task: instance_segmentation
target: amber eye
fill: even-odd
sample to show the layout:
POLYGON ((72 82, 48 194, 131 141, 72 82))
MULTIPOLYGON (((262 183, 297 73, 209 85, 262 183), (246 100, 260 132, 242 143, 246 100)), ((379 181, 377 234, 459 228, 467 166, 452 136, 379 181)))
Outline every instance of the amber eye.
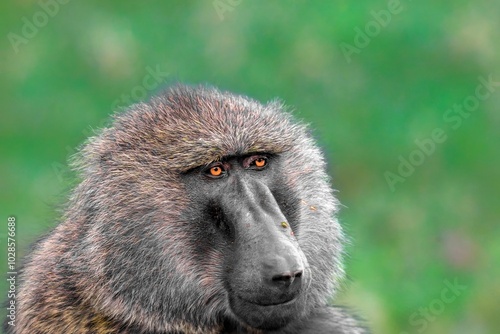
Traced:
POLYGON ((259 158, 254 161, 256 167, 263 167, 265 166, 267 162, 266 159, 262 158, 259 158))
POLYGON ((213 166, 215 167, 211 167, 209 170, 211 176, 216 176, 216 177, 221 175, 223 171, 221 167, 222 166, 213 166))

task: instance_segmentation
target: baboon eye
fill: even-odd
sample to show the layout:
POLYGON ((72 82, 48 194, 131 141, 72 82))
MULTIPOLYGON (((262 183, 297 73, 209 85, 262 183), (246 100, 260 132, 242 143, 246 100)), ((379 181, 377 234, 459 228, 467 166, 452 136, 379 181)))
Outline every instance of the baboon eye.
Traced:
POLYGON ((263 167, 265 166, 267 162, 266 159, 262 158, 259 158, 254 161, 256 167, 263 167))
POLYGON ((212 176, 220 176, 222 173, 222 168, 220 166, 216 166, 211 168, 210 169, 209 171, 212 176))
POLYGON ((243 165, 244 168, 249 168, 259 170, 266 168, 268 164, 268 158, 265 156, 251 156, 244 160, 243 165))
POLYGON ((205 171, 205 172, 208 177, 217 178, 224 176, 224 175, 226 171, 225 167, 222 164, 218 163, 208 167, 205 171))

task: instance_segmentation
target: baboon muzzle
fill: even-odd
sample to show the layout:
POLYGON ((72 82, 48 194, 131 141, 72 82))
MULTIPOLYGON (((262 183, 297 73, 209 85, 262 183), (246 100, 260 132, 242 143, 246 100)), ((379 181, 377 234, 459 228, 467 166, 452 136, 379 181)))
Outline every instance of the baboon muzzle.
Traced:
POLYGON ((221 208, 234 237, 234 246, 235 254, 230 266, 231 284, 231 290, 235 292, 238 297, 248 302, 262 306, 283 304, 294 299, 301 290, 306 261, 291 228, 269 188, 262 183, 254 179, 234 178, 227 186, 222 196, 221 208))

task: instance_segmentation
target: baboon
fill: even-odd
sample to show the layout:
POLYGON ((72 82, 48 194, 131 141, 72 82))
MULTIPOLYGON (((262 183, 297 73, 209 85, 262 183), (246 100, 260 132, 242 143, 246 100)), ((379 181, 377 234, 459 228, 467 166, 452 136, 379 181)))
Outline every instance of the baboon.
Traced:
POLYGON ((60 333, 96 334, 119 333, 165 334, 266 333, 364 333, 365 329, 341 308, 328 305, 343 275, 342 259, 344 237, 336 216, 338 205, 330 187, 323 157, 305 125, 294 119, 279 100, 264 105, 252 99, 206 86, 188 86, 177 84, 146 102, 133 105, 125 111, 114 116, 112 124, 87 141, 74 159, 73 166, 78 173, 79 183, 72 192, 60 224, 34 245, 24 264, 20 277, 16 326, 4 325, 8 333, 25 334, 60 333))

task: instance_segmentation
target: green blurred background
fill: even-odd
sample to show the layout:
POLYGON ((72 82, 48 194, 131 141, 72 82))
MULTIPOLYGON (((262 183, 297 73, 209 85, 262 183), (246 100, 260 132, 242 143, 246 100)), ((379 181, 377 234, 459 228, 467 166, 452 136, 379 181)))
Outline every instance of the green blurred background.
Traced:
MULTIPOLYGON (((38 236, 56 224, 57 211, 72 183, 65 162, 83 140, 108 120, 109 115, 117 108, 142 99, 173 82, 208 83, 264 101, 279 97, 294 108, 297 116, 310 124, 329 160, 329 172, 343 207, 339 218, 351 238, 346 263, 348 278, 336 301, 349 306, 366 319, 374 333, 500 333, 500 230, 499 226, 500 152, 500 85, 480 88, 482 98, 476 99, 476 90, 482 79, 500 82, 500 3, 496 1, 400 1, 334 1, 285 2, 239 0, 147 2, 131 1, 70 1, 64 4, 48 0, 1 1, 0 8, 1 57, 0 70, 1 100, 0 227, 0 267, 6 271, 7 216, 16 216, 18 260, 38 236), (437 142, 430 139, 434 130, 441 129, 447 139, 437 142), (472 111, 460 114, 449 110, 455 105, 467 107, 472 111), (416 142, 426 143, 426 154, 416 142)), ((4 279, 0 283, 0 297, 5 300, 7 285, 4 279)))

